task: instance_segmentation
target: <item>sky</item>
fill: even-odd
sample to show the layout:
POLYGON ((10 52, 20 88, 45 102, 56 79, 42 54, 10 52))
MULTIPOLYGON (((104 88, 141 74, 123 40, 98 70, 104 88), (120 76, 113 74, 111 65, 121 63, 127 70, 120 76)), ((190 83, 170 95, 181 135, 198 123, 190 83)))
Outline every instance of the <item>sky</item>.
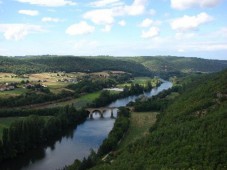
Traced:
POLYGON ((29 55, 64 55, 87 56, 103 55, 120 56, 147 56, 166 55, 181 56, 198 57, 210 59, 227 59, 227 0, 0 0, 0 55, 14 56, 29 55))

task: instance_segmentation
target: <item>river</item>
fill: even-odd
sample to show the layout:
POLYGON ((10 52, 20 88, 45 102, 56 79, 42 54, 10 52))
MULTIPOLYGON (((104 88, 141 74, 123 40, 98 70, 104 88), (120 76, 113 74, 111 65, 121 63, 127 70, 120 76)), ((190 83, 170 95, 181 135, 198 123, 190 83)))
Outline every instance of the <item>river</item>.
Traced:
MULTIPOLYGON (((0 168, 2 170, 54 170, 62 168, 66 165, 72 164, 75 159, 82 159, 88 156, 91 148, 96 151, 102 142, 107 136, 111 130, 113 126, 115 119, 110 118, 111 114, 108 110, 104 115, 104 119, 100 118, 99 114, 94 114, 92 121, 89 117, 84 123, 79 125, 65 136, 51 145, 43 149, 39 149, 31 151, 24 155, 20 156, 16 160, 12 160, 1 163, 0 168)), ((116 100, 109 105, 111 107, 115 107, 126 106, 129 102, 134 101, 142 95, 134 95, 136 96, 131 96, 121 99, 116 100)), ((156 95, 160 92, 171 87, 172 83, 165 81, 158 87, 153 89, 149 92, 145 92, 143 95, 150 97, 156 95)), ((117 117, 117 111, 115 108, 114 112, 114 116, 117 117)))

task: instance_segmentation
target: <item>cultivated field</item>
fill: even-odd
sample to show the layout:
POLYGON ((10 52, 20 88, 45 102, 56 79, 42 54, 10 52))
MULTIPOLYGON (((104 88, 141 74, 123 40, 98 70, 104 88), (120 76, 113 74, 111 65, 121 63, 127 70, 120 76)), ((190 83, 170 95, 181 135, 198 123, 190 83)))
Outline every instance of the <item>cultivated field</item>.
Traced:
MULTIPOLYGON (((144 86, 146 85, 148 81, 151 81, 152 86, 156 86, 158 79, 157 80, 149 77, 136 77, 132 80, 130 81, 135 84, 136 83, 141 85, 144 86)), ((131 85, 131 83, 122 83, 124 84, 120 84, 116 87, 122 88, 126 86, 130 87, 131 85)))
POLYGON ((153 112, 133 112, 131 115, 130 121, 130 125, 129 129, 119 146, 119 148, 122 148, 126 146, 130 143, 131 143, 140 138, 148 133, 149 129, 156 121, 156 115, 159 113, 153 112))

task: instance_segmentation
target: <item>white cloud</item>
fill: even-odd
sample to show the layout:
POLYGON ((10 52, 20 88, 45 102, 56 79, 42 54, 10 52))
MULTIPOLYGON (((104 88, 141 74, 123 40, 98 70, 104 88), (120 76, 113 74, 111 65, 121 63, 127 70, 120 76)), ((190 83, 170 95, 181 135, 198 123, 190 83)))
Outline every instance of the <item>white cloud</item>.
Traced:
POLYGON ((17 0, 18 2, 27 3, 34 5, 47 6, 52 7, 56 7, 68 5, 76 5, 76 3, 70 0, 17 0))
POLYGON ((35 10, 19 10, 18 13, 21 14, 32 16, 36 16, 39 15, 39 11, 35 10))
POLYGON ((181 53, 185 52, 185 50, 183 49, 178 49, 177 51, 181 53))
POLYGON ((35 33, 37 32, 41 32, 44 30, 40 27, 42 26, 35 25, 23 24, 0 24, 0 32, 3 32, 4 36, 7 40, 20 40, 22 39, 29 34, 35 33))
MULTIPOLYGON (((144 13, 147 0, 134 0, 132 4, 130 5, 125 5, 119 2, 120 4, 119 6, 115 6, 111 8, 103 9, 99 9, 93 10, 86 12, 83 16, 84 19, 88 19, 92 21, 94 23, 100 25, 113 25, 115 21, 115 17, 129 15, 140 15, 144 13)), ((103 2, 100 4, 107 4, 107 2, 115 2, 112 0, 108 1, 104 0, 106 1, 96 1, 99 2, 103 2)))
POLYGON ((123 20, 122 20, 117 23, 121 26, 125 26, 126 24, 127 23, 123 20))
POLYGON ((213 18, 206 13, 201 13, 196 16, 188 16, 186 15, 180 18, 175 19, 171 22, 171 26, 173 30, 182 31, 182 32, 187 31, 193 30, 197 29, 200 25, 207 23, 213 20, 213 18))
POLYGON ((93 23, 98 24, 102 24, 106 25, 109 24, 107 25, 113 24, 114 20, 114 18, 113 11, 110 9, 102 9, 98 10, 93 10, 88 12, 83 15, 84 18, 86 19, 90 19, 93 23))
POLYGON ((119 4, 120 3, 121 5, 120 0, 99 0, 91 3, 90 4, 91 6, 96 7, 103 7, 108 5, 112 5, 119 4))
POLYGON ((187 33, 183 32, 178 32, 177 34, 176 32, 175 38, 178 40, 190 39, 194 37, 195 37, 195 33, 191 33, 190 31, 190 33, 186 32, 187 33))
POLYGON ((148 0, 134 0, 133 4, 128 6, 125 6, 124 10, 125 10, 128 15, 133 15, 131 16, 139 15, 143 14, 145 12, 145 8, 147 1, 148 0))
POLYGON ((86 23, 88 22, 82 21, 80 23, 76 24, 74 24, 70 26, 66 29, 66 33, 70 35, 83 35, 88 34, 94 32, 95 28, 94 26, 90 26, 89 24, 86 23))
POLYGON ((42 20, 42 22, 57 22, 55 23, 60 22, 60 19, 58 18, 47 17, 43 17, 42 20))
POLYGON ((151 19, 147 18, 145 19, 140 23, 140 27, 150 27, 153 23, 154 25, 154 21, 151 19))
POLYGON ((157 36, 158 36, 160 31, 159 32, 159 28, 155 27, 151 27, 148 31, 142 31, 142 36, 140 37, 145 38, 153 38, 157 36))
POLYGON ((112 27, 112 25, 107 25, 101 30, 104 32, 110 32, 112 27))
POLYGON ((171 7, 175 9, 182 10, 194 7, 213 7, 217 5, 221 0, 171 0, 171 7))

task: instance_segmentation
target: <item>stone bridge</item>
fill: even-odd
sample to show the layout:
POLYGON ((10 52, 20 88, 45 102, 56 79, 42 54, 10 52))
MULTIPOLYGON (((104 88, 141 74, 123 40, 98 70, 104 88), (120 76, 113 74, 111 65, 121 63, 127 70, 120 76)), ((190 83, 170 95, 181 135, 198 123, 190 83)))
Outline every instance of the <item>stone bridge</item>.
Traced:
MULTIPOLYGON (((98 113, 99 114, 101 118, 103 118, 104 112, 108 110, 111 110, 111 118, 114 118, 113 114, 113 110, 116 109, 118 109, 118 107, 101 107, 99 108, 88 108, 84 109, 88 112, 89 112, 89 118, 93 119, 91 118, 93 118, 93 114, 96 113, 98 113)), ((131 107, 126 107, 131 111, 134 109, 131 107)))
POLYGON ((86 108, 85 110, 89 112, 89 118, 93 118, 93 114, 95 113, 99 113, 100 117, 103 118, 104 112, 108 110, 111 110, 111 118, 115 117, 113 115, 113 111, 114 109, 118 109, 118 107, 101 107, 99 108, 86 108))

